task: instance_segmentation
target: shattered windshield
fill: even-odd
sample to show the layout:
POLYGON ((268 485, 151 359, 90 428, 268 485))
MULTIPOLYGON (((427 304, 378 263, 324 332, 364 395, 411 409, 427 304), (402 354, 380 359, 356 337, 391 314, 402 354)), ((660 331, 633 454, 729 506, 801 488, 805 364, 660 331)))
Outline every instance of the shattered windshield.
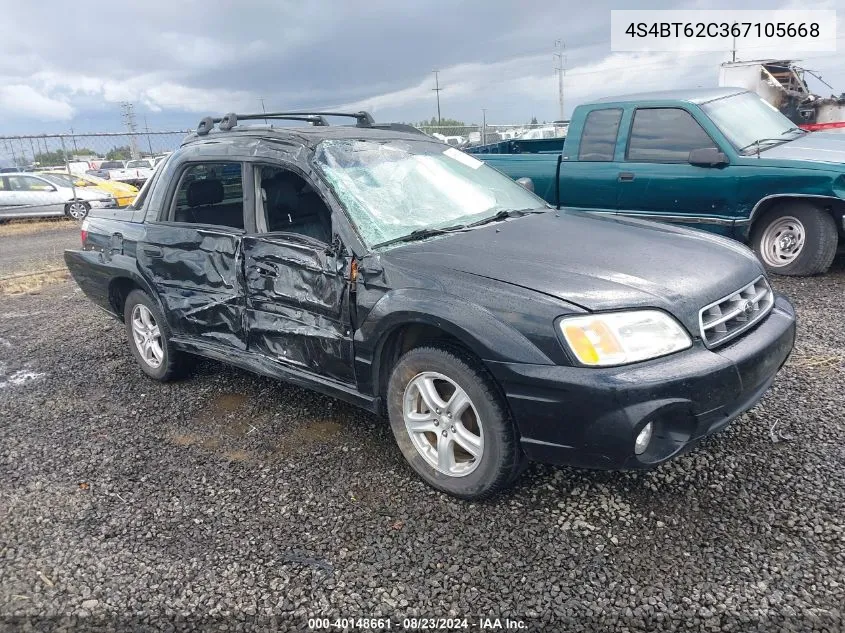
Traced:
POLYGON ((473 157, 439 143, 423 140, 343 140, 324 140, 317 148, 316 162, 368 246, 374 247, 419 231, 474 223, 503 212, 545 208, 543 201, 512 180, 473 157))

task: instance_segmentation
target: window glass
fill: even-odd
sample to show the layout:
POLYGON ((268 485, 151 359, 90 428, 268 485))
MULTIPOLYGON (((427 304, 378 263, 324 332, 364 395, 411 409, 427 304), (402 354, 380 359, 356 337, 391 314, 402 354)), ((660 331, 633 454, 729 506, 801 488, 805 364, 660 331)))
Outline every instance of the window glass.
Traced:
POLYGON ((0 177, 0 191, 6 191, 7 189, 6 182, 6 178, 0 177))
POLYGON ((260 210, 263 214, 264 225, 259 222, 259 230, 300 234, 328 244, 331 240, 331 213, 321 197, 308 182, 292 171, 274 167, 261 167, 259 171, 261 198, 259 202, 260 210))
POLYGON ((200 163, 189 166, 183 176, 175 196, 173 208, 173 221, 180 222, 217 225, 244 229, 244 212, 242 173, 241 163, 200 163))
POLYGON ((702 109, 737 149, 747 149, 754 144, 753 151, 758 150, 755 141, 760 140, 766 141, 760 144, 761 151, 780 142, 788 142, 804 133, 791 121, 771 105, 753 93, 745 92, 730 97, 713 100, 702 105, 702 109))
POLYGON ((62 174, 43 174, 41 177, 53 184, 62 187, 70 187, 76 183, 75 179, 68 175, 62 174))
POLYGON ((117 169, 123 169, 125 164, 121 161, 105 161, 100 164, 100 170, 117 169))
POLYGON ((53 191, 53 186, 47 182, 37 178, 29 176, 8 176, 11 191, 53 191))
POLYGON ((452 147, 444 148, 444 144, 423 140, 375 140, 341 139, 321 141, 316 154, 316 163, 367 245, 381 246, 419 230, 452 227, 483 221, 504 212, 547 208, 545 202, 506 176, 475 158, 452 147))
POLYGON ((630 160, 661 162, 687 162, 691 150, 716 147, 714 142, 687 111, 676 108, 655 108, 653 109, 638 109, 635 113, 626 157, 630 160))
POLYGON ((613 161, 618 132, 622 112, 619 108, 609 109, 593 110, 586 117, 581 140, 578 159, 582 161, 613 161))

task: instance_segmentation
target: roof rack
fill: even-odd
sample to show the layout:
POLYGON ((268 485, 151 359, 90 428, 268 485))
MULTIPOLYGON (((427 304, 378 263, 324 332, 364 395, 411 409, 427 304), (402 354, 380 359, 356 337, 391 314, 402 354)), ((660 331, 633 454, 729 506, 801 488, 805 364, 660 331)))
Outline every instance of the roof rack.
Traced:
POLYGON ((203 136, 208 134, 217 123, 220 130, 227 131, 236 126, 239 120, 253 120, 266 119, 306 121, 315 126, 329 126, 326 116, 334 116, 355 118, 357 127, 371 127, 375 123, 373 118, 368 112, 360 111, 358 112, 279 112, 247 114, 238 114, 231 112, 220 118, 204 117, 197 126, 196 132, 198 136, 203 136))

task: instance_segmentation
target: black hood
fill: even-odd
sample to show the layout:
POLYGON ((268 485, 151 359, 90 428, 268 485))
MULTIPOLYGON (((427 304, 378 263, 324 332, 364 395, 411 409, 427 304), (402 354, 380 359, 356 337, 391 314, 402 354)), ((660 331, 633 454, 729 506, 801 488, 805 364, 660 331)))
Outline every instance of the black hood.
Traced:
POLYGON ((672 313, 694 332, 698 331, 698 312, 702 307, 735 291, 763 274, 762 268, 750 250, 734 241, 702 232, 641 220, 591 216, 576 212, 548 212, 488 225, 422 242, 405 244, 382 255, 382 262, 434 273, 438 267, 445 278, 452 270, 511 284, 548 295, 592 311, 637 307, 656 307, 672 313))

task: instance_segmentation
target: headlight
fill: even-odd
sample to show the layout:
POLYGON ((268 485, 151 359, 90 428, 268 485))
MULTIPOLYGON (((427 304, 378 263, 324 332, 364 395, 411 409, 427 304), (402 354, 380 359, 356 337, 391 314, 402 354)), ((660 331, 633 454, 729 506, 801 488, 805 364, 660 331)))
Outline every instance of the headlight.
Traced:
POLYGON ((668 314, 655 310, 637 310, 633 311, 565 317, 558 322, 564 338, 569 348, 580 363, 592 366, 606 366, 621 365, 658 357, 689 348, 693 343, 685 330, 668 314))

